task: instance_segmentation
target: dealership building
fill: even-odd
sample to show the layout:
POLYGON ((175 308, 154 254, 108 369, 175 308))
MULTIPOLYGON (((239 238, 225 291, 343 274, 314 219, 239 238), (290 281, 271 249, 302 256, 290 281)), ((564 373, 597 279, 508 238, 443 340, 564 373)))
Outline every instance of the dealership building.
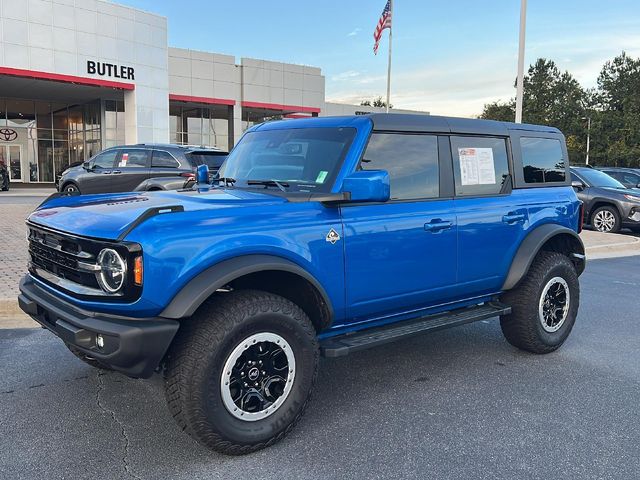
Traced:
POLYGON ((167 19, 163 16, 100 0, 0 0, 0 159, 8 168, 12 183, 51 182, 71 163, 84 161, 102 149, 119 144, 146 143, 174 143, 215 146, 228 151, 249 126, 272 118, 364 113, 380 109, 325 102, 325 80, 320 68, 247 58, 237 59, 230 55, 168 47, 167 41, 167 19))

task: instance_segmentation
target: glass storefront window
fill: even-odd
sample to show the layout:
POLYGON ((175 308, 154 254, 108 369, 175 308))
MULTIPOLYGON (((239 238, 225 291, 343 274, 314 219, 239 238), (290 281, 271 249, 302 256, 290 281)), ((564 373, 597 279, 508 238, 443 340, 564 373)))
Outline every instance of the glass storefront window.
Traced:
POLYGON ((186 144, 210 146, 214 146, 228 151, 229 139, 229 114, 226 106, 195 107, 181 102, 170 102, 170 117, 169 121, 170 135, 170 141, 180 144, 186 144))
POLYGON ((10 149, 11 157, 11 180, 27 182, 53 182, 71 163, 82 162, 101 150, 102 146, 100 115, 101 111, 99 102, 71 105, 62 103, 4 98, 0 100, 0 125, 4 125, 16 131, 16 138, 4 146, 10 149))

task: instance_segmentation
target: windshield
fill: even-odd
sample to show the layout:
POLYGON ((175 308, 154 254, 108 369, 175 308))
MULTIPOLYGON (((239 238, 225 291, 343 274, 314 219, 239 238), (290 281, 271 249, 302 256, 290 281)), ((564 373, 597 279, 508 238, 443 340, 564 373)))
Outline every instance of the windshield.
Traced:
POLYGON ((583 177, 586 182, 591 186, 596 187, 625 188, 623 184, 618 181, 605 173, 598 170, 585 168, 578 170, 578 174, 583 177))
POLYGON ((296 128, 249 132, 231 152, 219 172, 220 177, 235 180, 234 186, 257 188, 284 188, 288 191, 328 193, 355 135, 355 128, 324 128, 296 128), (263 183, 257 185, 258 180, 263 183))

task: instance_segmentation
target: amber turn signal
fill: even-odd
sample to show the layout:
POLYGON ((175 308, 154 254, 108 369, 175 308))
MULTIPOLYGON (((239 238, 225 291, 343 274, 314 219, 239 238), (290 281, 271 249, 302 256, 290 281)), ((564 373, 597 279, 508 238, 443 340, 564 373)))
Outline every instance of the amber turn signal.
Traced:
POLYGON ((134 270, 133 268, 134 276, 134 281, 135 285, 140 286, 142 285, 143 279, 143 267, 142 256, 139 256, 134 259, 134 270))

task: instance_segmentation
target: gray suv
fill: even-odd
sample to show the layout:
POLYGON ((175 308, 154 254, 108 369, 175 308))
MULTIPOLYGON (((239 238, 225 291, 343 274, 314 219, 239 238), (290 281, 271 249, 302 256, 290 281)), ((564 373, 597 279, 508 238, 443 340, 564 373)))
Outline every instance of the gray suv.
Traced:
POLYGON ((625 227, 640 233, 640 190, 627 188, 616 179, 599 170, 582 167, 570 167, 572 183, 579 199, 584 203, 584 222, 589 224, 599 232, 615 233, 625 227))
POLYGON ((150 179, 168 177, 178 180, 184 177, 185 184, 194 179, 196 167, 205 163, 214 174, 226 157, 226 153, 215 148, 186 146, 170 144, 138 144, 134 145, 113 147, 101 152, 82 164, 71 167, 64 171, 56 183, 58 191, 88 194, 134 191, 141 183, 149 184, 150 179))

